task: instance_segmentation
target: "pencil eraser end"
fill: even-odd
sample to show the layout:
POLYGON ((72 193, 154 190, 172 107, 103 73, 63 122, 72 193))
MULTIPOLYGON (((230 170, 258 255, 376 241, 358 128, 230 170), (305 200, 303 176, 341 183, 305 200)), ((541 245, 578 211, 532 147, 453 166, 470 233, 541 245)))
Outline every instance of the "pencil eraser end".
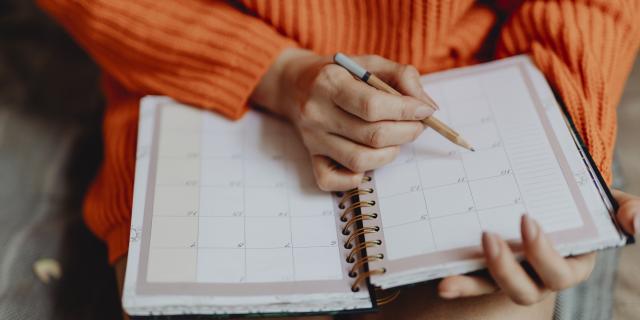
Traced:
POLYGON ((367 73, 367 71, 361 66, 344 54, 339 52, 334 55, 334 62, 339 65, 343 67, 360 79, 364 78, 367 73))

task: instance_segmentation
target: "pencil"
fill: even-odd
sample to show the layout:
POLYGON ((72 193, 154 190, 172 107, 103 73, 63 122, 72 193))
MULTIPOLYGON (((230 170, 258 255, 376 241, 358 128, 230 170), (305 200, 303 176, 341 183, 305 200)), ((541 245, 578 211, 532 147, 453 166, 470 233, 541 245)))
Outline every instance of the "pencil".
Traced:
MULTIPOLYGON (((347 70, 359 79, 377 89, 393 95, 403 95, 376 76, 365 69, 347 56, 341 53, 336 53, 334 57, 334 62, 347 70)), ((426 125, 430 127, 451 142, 471 151, 476 151, 461 135, 434 116, 430 116, 421 121, 426 125)), ((429 99, 431 104, 436 105, 430 97, 429 99)))

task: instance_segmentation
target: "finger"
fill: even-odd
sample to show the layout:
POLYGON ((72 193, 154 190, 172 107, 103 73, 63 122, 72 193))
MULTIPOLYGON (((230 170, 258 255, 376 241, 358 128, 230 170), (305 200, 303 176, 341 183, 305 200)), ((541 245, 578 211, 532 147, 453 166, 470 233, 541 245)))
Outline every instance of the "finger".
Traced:
POLYGON ((328 133, 321 133, 312 136, 310 143, 306 143, 313 155, 318 154, 326 156, 334 160, 351 171, 358 173, 362 173, 382 166, 394 160, 399 152, 399 147, 395 146, 374 149, 358 144, 336 135, 328 133))
POLYGON ((482 276, 460 275, 445 277, 438 285, 438 290, 440 297, 447 299, 478 296, 492 293, 497 291, 499 289, 491 279, 482 276))
POLYGON ((633 235, 640 233, 640 198, 631 195, 621 191, 613 190, 613 194, 619 206, 616 215, 616 219, 626 233, 633 235))
POLYGON ((398 96, 381 91, 374 88, 361 81, 357 80, 353 78, 349 78, 339 82, 332 95, 332 101, 342 109, 366 121, 371 122, 386 120, 421 120, 431 115, 436 110, 424 102, 412 97, 406 96, 398 96))
POLYGON ((548 292, 543 288, 539 287, 516 260, 511 250, 506 243, 498 235, 488 232, 484 232, 482 238, 482 244, 487 262, 488 270, 497 284, 515 303, 523 305, 529 305, 540 301, 548 292))
POLYGON ((426 102, 437 110, 437 105, 429 95, 424 90, 420 81, 420 75, 418 71, 414 66, 406 64, 400 64, 379 56, 371 55, 373 56, 365 56, 358 58, 366 69, 374 74, 402 93, 411 96, 426 102))
POLYGON ((595 260, 590 261, 585 258, 578 260, 568 260, 561 256, 553 247, 536 221, 526 214, 521 218, 521 230, 523 241, 524 252, 527 260, 531 265, 536 273, 547 288, 554 291, 562 290, 571 287, 587 278, 592 270, 595 260), (576 261, 584 262, 582 264, 576 261))
POLYGON ((337 165, 330 159, 321 155, 312 156, 312 166, 315 178, 319 188, 324 191, 345 191, 357 187, 361 182, 363 177, 363 173, 354 173, 337 165))
POLYGON ((375 148, 380 148, 405 144, 415 140, 423 131, 425 127, 421 122, 415 121, 389 121, 367 122, 355 116, 350 114, 339 108, 326 108, 326 110, 320 117, 322 122, 328 124, 328 130, 331 132, 358 143, 375 148))
POLYGON ((592 272, 595 265, 597 254, 595 251, 590 253, 568 257, 565 258, 565 260, 568 264, 571 270, 577 274, 580 274, 581 276, 577 278, 577 283, 583 282, 588 279, 592 272))
POLYGON ((618 203, 620 205, 622 205, 630 201, 635 201, 640 200, 640 198, 620 190, 614 189, 612 189, 612 193, 615 199, 618 203))

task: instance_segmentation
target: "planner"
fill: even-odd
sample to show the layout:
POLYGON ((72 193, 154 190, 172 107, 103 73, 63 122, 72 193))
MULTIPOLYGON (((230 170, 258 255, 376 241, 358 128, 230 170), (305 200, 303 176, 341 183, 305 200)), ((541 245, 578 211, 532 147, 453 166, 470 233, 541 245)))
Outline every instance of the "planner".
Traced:
POLYGON ((428 128, 412 143, 402 146, 400 154, 392 163, 366 174, 360 187, 344 192, 328 193, 320 191, 315 184, 308 153, 291 124, 261 111, 249 111, 239 122, 159 96, 148 96, 141 99, 130 242, 123 296, 123 308, 132 316, 198 314, 223 315, 336 313, 372 310, 399 294, 394 288, 485 268, 481 248, 481 232, 488 230, 502 235, 518 250, 520 217, 526 212, 539 222, 559 252, 566 256, 622 245, 634 241, 614 222, 616 204, 587 151, 544 78, 526 55, 427 75, 420 78, 425 89, 441 107, 435 114, 462 134, 477 149, 474 153, 456 146, 428 128))

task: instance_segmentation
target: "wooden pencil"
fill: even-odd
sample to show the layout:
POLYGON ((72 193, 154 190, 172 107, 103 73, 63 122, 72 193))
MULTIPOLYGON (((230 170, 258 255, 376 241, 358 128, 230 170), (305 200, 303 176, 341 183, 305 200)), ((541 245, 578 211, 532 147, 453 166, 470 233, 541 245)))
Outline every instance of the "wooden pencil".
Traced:
MULTIPOLYGON (((379 90, 395 95, 403 95, 376 76, 372 74, 345 55, 341 53, 337 53, 334 57, 334 62, 348 70, 351 73, 364 82, 379 90)), ((461 135, 434 116, 430 116, 421 121, 426 125, 430 127, 451 142, 471 151, 476 151, 461 135)), ((435 107, 436 105, 434 101, 429 97, 431 104, 435 107)))

